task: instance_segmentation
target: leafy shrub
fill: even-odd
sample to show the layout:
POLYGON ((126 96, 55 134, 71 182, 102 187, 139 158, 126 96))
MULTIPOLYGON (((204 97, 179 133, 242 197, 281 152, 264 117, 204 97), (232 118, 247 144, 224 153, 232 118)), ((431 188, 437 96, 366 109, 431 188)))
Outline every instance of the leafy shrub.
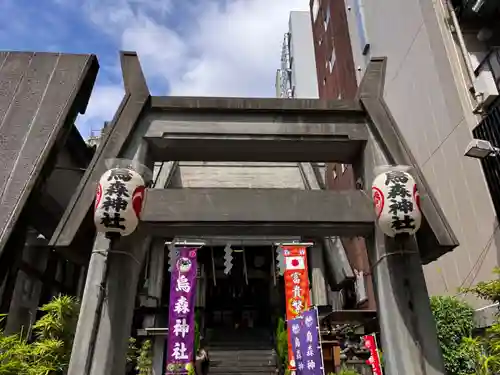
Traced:
POLYGON ((79 304, 75 298, 67 296, 58 296, 39 310, 46 313, 33 326, 35 341, 29 342, 20 334, 6 336, 0 330, 0 375, 55 375, 64 374, 69 364, 73 340, 79 309, 79 304))
POLYGON ((354 369, 350 368, 346 366, 342 366, 342 368, 340 370, 339 375, 361 375, 354 369))
POLYGON ((469 343, 465 339, 471 336, 474 325, 474 310, 470 305, 454 297, 440 296, 430 298, 431 308, 436 322, 438 338, 439 339, 445 365, 445 369, 448 374, 459 375, 474 374, 475 362, 474 354, 470 349, 469 343))

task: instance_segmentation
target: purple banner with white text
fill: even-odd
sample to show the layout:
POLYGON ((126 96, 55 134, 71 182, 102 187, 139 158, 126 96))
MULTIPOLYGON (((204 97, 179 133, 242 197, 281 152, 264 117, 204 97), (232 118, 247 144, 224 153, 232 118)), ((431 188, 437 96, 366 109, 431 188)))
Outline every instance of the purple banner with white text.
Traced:
POLYGON ((191 248, 185 247, 180 249, 178 258, 171 272, 171 280, 169 310, 169 315, 167 347, 167 355, 166 374, 187 374, 193 369, 195 321, 194 323, 195 311, 196 281, 197 267, 196 248, 191 248))
POLYGON ((324 375, 321 347, 319 337, 317 311, 314 308, 304 312, 298 317, 287 322, 290 328, 291 336, 292 348, 295 360, 296 375, 324 375))

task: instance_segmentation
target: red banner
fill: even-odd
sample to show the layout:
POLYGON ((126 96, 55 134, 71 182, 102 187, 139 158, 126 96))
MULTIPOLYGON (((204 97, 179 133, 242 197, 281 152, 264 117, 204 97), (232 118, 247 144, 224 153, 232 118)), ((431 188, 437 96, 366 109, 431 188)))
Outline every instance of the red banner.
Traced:
MULTIPOLYGON (((295 318, 310 307, 310 297, 308 273, 306 251, 306 247, 298 245, 291 245, 289 246, 282 246, 285 263, 285 270, 284 274, 286 306, 286 317, 287 321, 295 318)), ((289 369, 295 369, 295 360, 293 357, 290 326, 288 326, 288 345, 289 369)))
POLYGON ((380 358, 377 347, 376 339, 374 334, 370 334, 363 337, 365 347, 370 350, 370 358, 366 361, 371 367, 374 375, 383 375, 382 368, 380 361, 380 358))

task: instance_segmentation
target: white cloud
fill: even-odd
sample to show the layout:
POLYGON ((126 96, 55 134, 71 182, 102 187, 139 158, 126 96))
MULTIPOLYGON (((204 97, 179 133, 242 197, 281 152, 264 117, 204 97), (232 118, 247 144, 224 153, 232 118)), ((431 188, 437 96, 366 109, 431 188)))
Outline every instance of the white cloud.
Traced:
POLYGON ((199 51, 199 56, 188 60, 193 64, 183 75, 171 78, 172 94, 185 95, 230 96, 272 96, 274 92, 275 72, 279 66, 282 41, 288 26, 289 11, 293 9, 307 9, 309 1, 305 0, 240 0, 229 3, 225 10, 212 6, 199 18, 199 29, 190 35, 187 41, 190 50, 199 51))
POLYGON ((104 31, 110 33, 120 41, 122 49, 137 51, 147 76, 167 80, 172 95, 230 96, 274 96, 275 71, 279 66, 283 35, 287 30, 289 11, 294 10, 308 10, 309 0, 202 0, 200 4, 191 6, 188 10, 173 6, 171 1, 148 0, 85 0, 87 13, 91 20, 104 31), (169 21, 176 20, 176 27, 171 27, 168 22, 159 22, 159 15, 170 14, 169 21))
POLYGON ((98 131, 102 128, 104 121, 108 121, 112 119, 124 95, 124 91, 121 86, 107 85, 95 86, 91 96, 85 115, 81 116, 77 119, 77 124, 83 137, 86 138, 91 135, 91 131, 98 131))
MULTIPOLYGON (((121 49, 137 51, 150 86, 169 87, 169 95, 264 97, 274 96, 275 73, 280 64, 280 56, 284 33, 288 30, 289 12, 293 10, 309 10, 309 0, 200 0, 197 5, 193 2, 175 2, 168 0, 80 0, 85 16, 102 32, 115 39, 121 49)), ((122 96, 122 88, 111 86, 96 86, 87 113, 79 124, 86 137, 90 126, 98 126, 105 120, 110 120, 117 108, 122 96)), ((156 95, 168 94, 155 91, 156 95)))

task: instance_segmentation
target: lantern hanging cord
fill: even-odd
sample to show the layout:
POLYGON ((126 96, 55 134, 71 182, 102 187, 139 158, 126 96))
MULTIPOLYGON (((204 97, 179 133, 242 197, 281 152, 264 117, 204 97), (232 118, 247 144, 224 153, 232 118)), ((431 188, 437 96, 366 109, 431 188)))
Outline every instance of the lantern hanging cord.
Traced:
POLYGON ((125 255, 129 257, 135 262, 139 265, 141 265, 141 264, 138 259, 128 252, 124 251, 114 250, 94 250, 93 253, 102 254, 100 255, 111 254, 118 254, 125 255))
POLYGON ((418 254, 418 252, 417 251, 413 251, 401 250, 399 251, 391 252, 381 255, 373 264, 370 268, 370 273, 368 274, 372 274, 373 271, 384 259, 390 257, 388 256, 401 255, 405 255, 418 254))

